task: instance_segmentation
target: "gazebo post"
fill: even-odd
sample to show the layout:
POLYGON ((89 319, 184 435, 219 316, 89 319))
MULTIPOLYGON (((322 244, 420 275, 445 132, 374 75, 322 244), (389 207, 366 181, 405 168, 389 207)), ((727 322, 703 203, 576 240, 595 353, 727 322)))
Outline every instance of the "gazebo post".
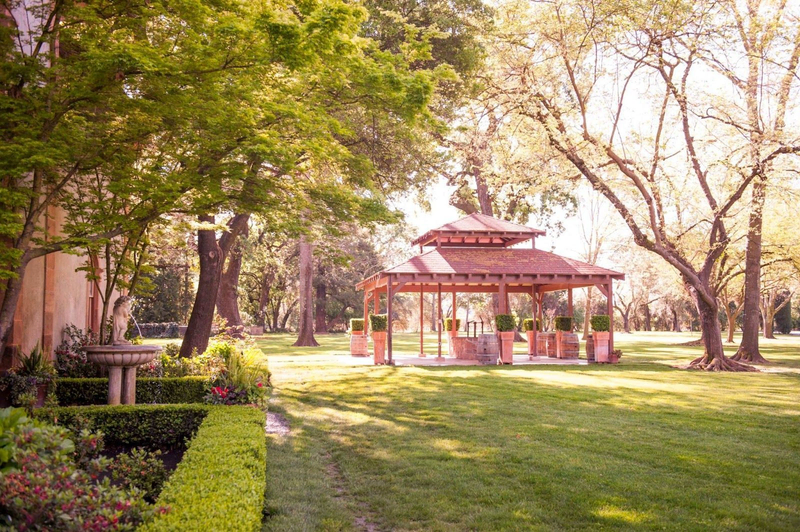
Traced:
POLYGON ((375 315, 379 314, 380 310, 380 297, 378 289, 377 290, 377 286, 373 294, 373 299, 374 313, 375 315))
POLYGON ((543 326, 543 293, 541 293, 537 290, 538 297, 537 298, 537 318, 543 326))
POLYGON ((506 287, 504 282, 500 281, 498 287, 499 295, 498 300, 499 298, 499 306, 500 314, 506 314, 508 307, 508 301, 506 291, 506 287))
POLYGON ((567 314, 569 317, 573 317, 573 290, 572 288, 568 288, 568 307, 567 314))
POLYGON ((391 274, 388 278, 387 287, 387 334, 388 364, 393 365, 392 344, 392 301, 393 297, 392 282, 391 274))
POLYGON ((609 279, 607 286, 607 313, 609 317, 609 355, 613 352, 614 348, 614 327, 613 304, 613 280, 609 279))
POLYGON ((369 293, 365 287, 364 300, 363 314, 364 322, 364 335, 368 334, 369 320, 369 293))
POLYGON ((535 285, 532 285, 531 287, 532 309, 533 325, 533 336, 532 334, 533 341, 532 352, 534 356, 538 356, 538 327, 536 326, 538 311, 538 299, 535 285))
POLYGON ((442 320, 443 316, 442 309, 442 302, 441 283, 437 283, 438 299, 438 310, 437 314, 438 318, 437 330, 438 336, 438 357, 441 358, 442 356, 442 327, 443 325, 442 320))
POLYGON ((425 357, 424 348, 424 286, 420 280, 420 303, 419 307, 420 311, 419 322, 419 357, 425 357))

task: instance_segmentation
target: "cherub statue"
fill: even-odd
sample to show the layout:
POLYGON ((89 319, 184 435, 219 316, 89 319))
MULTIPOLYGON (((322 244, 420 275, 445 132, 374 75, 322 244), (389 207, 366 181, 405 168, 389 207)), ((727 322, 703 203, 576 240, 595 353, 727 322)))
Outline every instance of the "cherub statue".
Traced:
POLYGON ((128 324, 131 314, 131 298, 128 296, 121 296, 115 300, 113 311, 112 345, 129 345, 132 343, 124 338, 127 331, 128 324))

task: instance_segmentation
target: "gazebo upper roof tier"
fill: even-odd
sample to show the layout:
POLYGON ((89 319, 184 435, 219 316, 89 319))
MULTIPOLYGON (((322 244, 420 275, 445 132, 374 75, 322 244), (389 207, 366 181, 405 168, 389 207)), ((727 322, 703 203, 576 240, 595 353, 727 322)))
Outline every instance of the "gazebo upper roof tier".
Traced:
POLYGON ((502 248, 526 241, 545 234, 545 231, 494 218, 483 214, 475 213, 427 232, 413 241, 412 245, 429 246, 489 247, 498 247, 502 248))
POLYGON ((589 286, 605 282, 611 279, 625 279, 622 273, 536 249, 482 248, 451 247, 433 249, 392 268, 379 272, 357 284, 357 288, 371 290, 385 285, 390 275, 394 282, 400 282, 408 285, 404 291, 414 291, 423 284, 440 283, 469 291, 492 292, 484 287, 501 283, 509 285, 544 285, 550 290, 570 287, 589 286))

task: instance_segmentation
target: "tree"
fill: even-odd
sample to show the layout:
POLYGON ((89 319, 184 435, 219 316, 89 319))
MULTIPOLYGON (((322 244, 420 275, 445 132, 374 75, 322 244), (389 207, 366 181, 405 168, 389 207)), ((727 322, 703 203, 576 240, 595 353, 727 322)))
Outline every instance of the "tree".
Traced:
MULTIPOLYGON (((723 11, 716 11, 714 3, 699 2, 673 9, 657 2, 649 5, 599 3, 586 6, 569 0, 532 5, 515 3, 507 12, 494 56, 498 64, 493 90, 505 99, 504 105, 537 124, 551 146, 612 204, 631 232, 636 244, 662 258, 677 270, 692 295, 700 321, 705 354, 690 363, 690 367, 712 370, 752 370, 724 356, 714 278, 715 266, 731 241, 729 222, 744 195, 764 167, 800 150, 800 146, 774 143, 753 160, 743 161, 738 157, 740 130, 715 119, 713 126, 703 118, 709 99, 704 90, 714 70, 699 64, 697 50, 721 49, 716 39, 726 21, 723 11), (637 90, 638 83, 647 83, 649 94, 659 94, 656 100, 637 90), (716 139, 737 144, 728 151, 716 139), (651 117, 650 126, 640 121, 643 116, 651 117), (611 104, 600 106, 595 103, 600 98, 611 104)), ((724 75, 717 75, 716 83, 730 82, 724 75)))

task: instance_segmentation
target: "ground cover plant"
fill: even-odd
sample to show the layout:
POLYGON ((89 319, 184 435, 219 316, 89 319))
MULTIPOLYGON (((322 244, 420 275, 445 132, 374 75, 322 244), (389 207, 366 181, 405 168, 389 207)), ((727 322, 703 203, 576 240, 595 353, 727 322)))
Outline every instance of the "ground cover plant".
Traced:
MULTIPOLYGON (((800 471, 797 467, 800 388, 800 337, 785 337, 763 342, 763 353, 776 363, 755 374, 714 374, 673 369, 696 357, 703 347, 683 345, 698 334, 650 333, 629 335, 617 333, 614 340, 626 355, 618 366, 386 367, 342 364, 349 359, 346 336, 320 336, 321 347, 289 349, 293 335, 266 336, 258 344, 269 356, 276 381, 271 410, 286 416, 293 431, 287 436, 270 436, 265 530, 366 528, 410 530, 545 529, 796 530, 800 525, 800 471)), ((395 352, 416 352, 416 335, 396 334, 395 352)), ((427 335, 425 342, 434 345, 436 335, 427 335)), ((516 343, 517 353, 525 351, 525 343, 516 343)))

